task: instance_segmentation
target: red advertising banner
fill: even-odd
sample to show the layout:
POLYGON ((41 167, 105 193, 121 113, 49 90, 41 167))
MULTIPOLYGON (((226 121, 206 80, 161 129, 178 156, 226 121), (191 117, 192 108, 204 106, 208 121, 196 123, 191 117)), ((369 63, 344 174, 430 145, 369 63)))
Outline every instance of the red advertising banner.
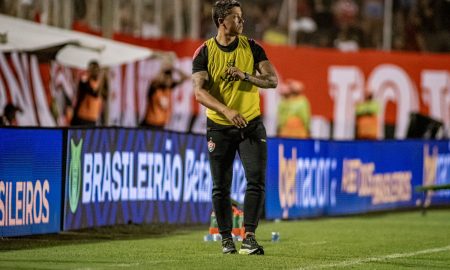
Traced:
MULTIPOLYGON (((365 92, 371 92, 380 105, 379 129, 379 138, 384 138, 386 123, 395 126, 394 138, 405 138, 408 128, 410 113, 421 113, 443 122, 447 130, 450 125, 450 54, 432 54, 368 51, 345 53, 330 49, 306 48, 263 45, 269 58, 275 67, 279 76, 279 87, 288 79, 295 79, 304 82, 306 95, 310 101, 312 114, 311 129, 314 137, 341 139, 353 139, 355 128, 355 105, 364 99, 365 92)), ((53 125, 49 112, 48 100, 55 100, 53 95, 59 93, 59 88, 63 89, 68 97, 73 98, 77 79, 74 73, 54 64, 40 69, 40 80, 37 76, 36 60, 17 55, 11 55, 8 62, 4 56, 0 57, 0 105, 5 105, 7 100, 17 101, 25 106, 34 101, 34 109, 26 114, 33 120, 19 119, 19 125, 53 125), (42 78, 50 78, 50 87, 41 85, 46 83, 42 78), (29 85, 33 85, 38 91, 29 92, 29 85), (51 89, 46 91, 47 96, 40 94, 45 89, 51 89)), ((146 105, 146 94, 148 85, 161 66, 156 59, 147 60, 110 69, 110 90, 108 105, 110 114, 105 125, 135 126, 142 120, 146 105)), ((173 91, 173 100, 180 106, 175 106, 168 128, 176 131, 201 130, 204 120, 192 121, 192 117, 202 115, 201 108, 194 100, 192 85, 189 80, 173 91)), ((146 40, 125 36, 116 35, 114 39, 158 50, 175 52, 178 58, 175 65, 186 73, 191 73, 193 52, 203 42, 189 40, 175 41, 167 39, 146 40)), ((262 106, 268 134, 272 136, 276 136, 277 109, 280 98, 277 90, 262 90, 262 106)), ((62 125, 64 121, 56 119, 55 123, 62 125)))
MULTIPOLYGON (((381 104, 380 131, 383 137, 384 123, 395 125, 395 138, 404 138, 409 124, 409 113, 414 112, 425 114, 443 122, 447 129, 450 124, 450 54, 432 54, 376 51, 370 50, 357 52, 345 53, 331 49, 305 48, 282 46, 272 46, 263 44, 270 61, 274 64, 281 82, 287 79, 296 79, 302 81, 306 87, 305 92, 311 104, 312 115, 323 117, 327 121, 332 122, 334 127, 332 137, 338 139, 353 139, 355 119, 355 105, 364 99, 364 91, 371 92, 376 100, 381 104)), ((115 37, 122 41, 133 42, 156 49, 175 51, 180 58, 190 57, 201 42, 186 40, 175 42, 167 40, 138 40, 119 35, 115 37)), ((272 98, 272 93, 263 93, 270 96, 270 102, 264 100, 264 111, 266 118, 272 118, 278 97, 272 98)))

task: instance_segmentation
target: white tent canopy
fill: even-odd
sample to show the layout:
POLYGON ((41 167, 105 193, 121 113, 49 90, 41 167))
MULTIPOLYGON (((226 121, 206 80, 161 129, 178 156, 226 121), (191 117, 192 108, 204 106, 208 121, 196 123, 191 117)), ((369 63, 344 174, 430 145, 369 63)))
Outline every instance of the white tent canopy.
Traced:
POLYGON ((147 58, 152 55, 152 50, 108 39, 82 33, 48 26, 4 15, 0 15, 0 35, 6 35, 5 39, 0 38, 0 52, 27 51, 35 51, 68 44, 57 53, 56 60, 62 64, 67 66, 79 68, 86 68, 87 64, 90 60, 97 60, 101 66, 113 66, 128 63, 147 58))

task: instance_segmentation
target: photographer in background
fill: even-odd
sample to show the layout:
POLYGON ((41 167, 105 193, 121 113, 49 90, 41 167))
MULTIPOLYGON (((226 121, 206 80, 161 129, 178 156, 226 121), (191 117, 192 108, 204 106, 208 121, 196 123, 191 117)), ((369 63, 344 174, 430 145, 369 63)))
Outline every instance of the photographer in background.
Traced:
POLYGON ((285 86, 280 88, 285 88, 280 93, 282 97, 281 101, 279 104, 277 118, 278 116, 278 129, 277 127, 278 136, 286 138, 310 138, 310 124, 311 112, 309 100, 305 94, 305 87, 303 82, 291 79, 288 79, 285 86))
POLYGON ((108 86, 107 85, 107 70, 101 69, 99 63, 94 60, 89 62, 86 74, 83 75, 79 83, 76 103, 71 124, 73 126, 88 126, 92 127, 98 125, 100 122, 103 111, 103 104, 106 99, 108 86))
POLYGON ((151 83, 148 90, 147 99, 147 106, 145 116, 140 126, 144 127, 162 130, 170 119, 172 111, 172 99, 171 95, 174 88, 186 80, 190 77, 179 69, 176 68, 171 65, 165 65, 156 77, 151 83))
POLYGON ((355 109, 356 117, 356 139, 377 140, 379 131, 378 126, 380 107, 379 102, 375 99, 370 91, 365 92, 364 100, 356 105, 356 111, 355 109))

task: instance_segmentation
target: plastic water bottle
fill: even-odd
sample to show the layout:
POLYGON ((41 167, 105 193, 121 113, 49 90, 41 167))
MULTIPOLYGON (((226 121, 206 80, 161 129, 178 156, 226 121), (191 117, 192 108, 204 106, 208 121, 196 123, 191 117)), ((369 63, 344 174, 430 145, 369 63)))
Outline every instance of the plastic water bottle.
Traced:
POLYGON ((233 235, 232 238, 233 236, 233 240, 234 242, 241 241, 243 240, 241 235, 236 235, 238 236, 233 235))
POLYGON ((210 234, 205 234, 203 238, 205 242, 208 242, 213 241, 213 236, 210 234))
POLYGON ((221 241, 222 240, 222 236, 219 234, 214 234, 212 235, 213 241, 221 241))
POLYGON ((279 242, 280 238, 280 236, 279 232, 272 232, 272 234, 271 241, 274 242, 279 242))

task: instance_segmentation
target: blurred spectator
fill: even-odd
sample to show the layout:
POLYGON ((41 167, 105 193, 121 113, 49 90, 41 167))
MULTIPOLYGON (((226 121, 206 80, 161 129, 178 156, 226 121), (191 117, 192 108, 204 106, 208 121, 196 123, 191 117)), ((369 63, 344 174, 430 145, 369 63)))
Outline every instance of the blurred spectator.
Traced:
POLYGON ((313 18, 314 10, 315 6, 311 1, 305 0, 297 0, 297 19, 290 24, 291 29, 297 33, 296 43, 300 45, 311 45, 314 41, 314 36, 318 29, 316 21, 313 18))
POLYGON ((58 89, 58 90, 54 92, 53 97, 51 103, 51 112, 58 126, 68 126, 73 118, 72 100, 69 97, 65 92, 64 90, 60 89, 58 89))
POLYGON ((278 89, 279 91, 280 99, 278 104, 277 115, 277 135, 281 136, 281 130, 283 127, 285 125, 289 109, 289 103, 290 89, 286 83, 281 83, 283 84, 280 84, 278 89))
POLYGON ((122 0, 120 1, 119 10, 119 32, 126 34, 133 34, 134 32, 134 23, 133 19, 135 15, 135 10, 133 2, 122 0))
POLYGON ((87 11, 87 7, 86 0, 74 0, 74 19, 75 21, 82 20, 86 17, 87 11))
POLYGON ((378 115, 380 110, 378 101, 374 99, 372 94, 368 90, 365 94, 364 100, 356 105, 356 139, 378 139, 378 115))
MULTIPOLYGON (((301 46, 334 47, 344 51, 353 51, 363 48, 382 49, 385 0, 301 0, 291 1, 249 0, 242 3, 246 15, 245 19, 252 28, 246 28, 244 34, 271 44, 285 44, 292 40, 301 46), (290 2, 295 4, 297 17, 294 22, 289 22, 290 2), (290 37, 289 33, 294 33, 295 37, 290 37)), ((113 19, 104 14, 102 6, 107 2, 100 0, 71 0, 73 19, 61 19, 66 13, 61 13, 61 7, 65 6, 66 1, 50 0, 0 0, 0 13, 3 13, 56 26, 64 26, 73 21, 76 29, 98 34, 104 26, 107 33, 108 25, 113 27, 114 31, 145 38, 158 38, 164 36, 174 36, 174 30, 180 31, 184 35, 190 33, 191 16, 195 14, 191 9, 191 1, 182 1, 181 13, 181 29, 175 26, 175 6, 172 1, 152 0, 141 0, 129 1, 121 0, 113 1, 114 14, 113 19), (161 22, 156 22, 155 17, 160 16, 157 3, 161 4, 161 22), (112 20, 109 24, 106 20, 112 20)), ((393 2, 392 49, 399 50, 437 52, 450 52, 450 0, 399 0, 393 2)), ((215 35, 215 30, 210 23, 211 0, 200 0, 200 38, 204 39, 215 35)))
POLYGON ((175 87, 190 78, 190 77, 179 69, 173 67, 172 63, 163 63, 160 73, 156 77, 151 83, 148 90, 147 99, 147 105, 145 117, 141 123, 141 126, 156 129, 164 129, 165 126, 170 119, 172 111, 172 92, 175 87))
POLYGON ((363 47, 364 47, 364 34, 361 28, 359 27, 358 22, 359 6, 352 0, 338 0, 334 5, 333 9, 336 22, 335 26, 337 30, 333 31, 335 34, 333 41, 334 47, 342 51, 356 51, 363 47))
POLYGON ((8 103, 4 108, 2 117, 1 115, 0 118, 0 126, 17 126, 16 113, 18 112, 22 112, 21 108, 16 106, 11 103, 8 103))
POLYGON ((99 63, 95 61, 91 61, 88 65, 87 72, 82 77, 79 83, 76 103, 71 124, 74 126, 95 126, 99 124, 103 113, 103 103, 107 95, 107 79, 106 75, 107 71, 103 69, 100 69, 99 63))
POLYGON ((450 5, 449 1, 427 0, 418 0, 416 9, 419 22, 419 29, 423 50, 435 52, 444 52, 450 50, 450 39, 449 28, 450 5))
POLYGON ((331 11, 331 0, 315 0, 314 3, 314 11, 313 18, 317 26, 317 30, 313 38, 313 45, 320 47, 332 47, 332 42, 331 38, 334 26, 334 20, 333 15, 331 11))
MULTIPOLYGON (((175 29, 175 23, 174 21, 175 13, 173 1, 162 1, 162 15, 163 13, 162 19, 163 23, 162 24, 162 29, 161 29, 163 36, 165 36, 169 37, 174 35, 175 29)), ((183 15, 181 16, 186 15, 185 10, 182 9, 181 11, 183 15)), ((182 1, 182 3, 183 3, 188 1, 182 1)), ((182 18, 185 19, 185 17, 182 18)))
MULTIPOLYGON (((267 43, 278 45, 283 45, 288 44, 287 25, 283 26, 278 23, 279 19, 280 6, 278 2, 270 3, 272 2, 264 4, 262 10, 263 13, 259 25, 258 23, 255 25, 262 27, 262 40, 267 43)), ((252 33, 247 33, 247 35, 252 35, 252 33)), ((250 29, 246 30, 250 32, 250 29)), ((250 21, 249 25, 252 24, 250 21)))
POLYGON ((85 0, 87 8, 86 9, 86 16, 85 20, 86 24, 90 26, 92 30, 96 31, 100 29, 102 24, 101 22, 102 18, 102 1, 98 0, 88 0, 90 1, 85 0))
POLYGON ((287 45, 288 43, 288 36, 285 30, 280 27, 270 27, 264 32, 262 40, 267 43, 275 45, 287 45))
POLYGON ((350 25, 343 24, 336 34, 336 36, 333 42, 334 42, 334 47, 344 52, 354 51, 358 51, 362 46, 363 36, 362 32, 359 28, 350 26, 350 25))
POLYGON ((153 4, 149 3, 145 5, 143 15, 142 25, 141 32, 141 36, 144 38, 158 38, 162 35, 160 27, 156 22, 155 17, 155 12, 154 8, 155 8, 153 4))
MULTIPOLYGON (((102 0, 74 0, 72 5, 73 9, 73 29, 78 31, 81 29, 88 32, 98 34, 98 32, 101 28, 102 12, 102 0)), ((116 18, 112 23, 114 29, 117 28, 118 21, 116 18)))
POLYGON ((421 43, 419 35, 419 31, 420 21, 418 18, 414 1, 394 1, 394 10, 393 35, 393 41, 392 48, 395 50, 399 50, 416 51, 424 49, 420 44, 421 43))
POLYGON ((35 7, 36 4, 34 0, 19 0, 18 3, 19 4, 18 15, 19 17, 25 19, 32 20, 34 19, 34 15, 35 7))
POLYGON ((382 48, 382 41, 383 25, 384 11, 383 0, 364 0, 362 10, 362 27, 365 34, 366 39, 365 43, 368 47, 380 49, 382 48))
POLYGON ((304 93, 304 85, 302 82, 295 80, 287 80, 285 85, 281 87, 282 100, 279 104, 278 111, 278 136, 292 138, 308 138, 310 135, 310 120, 311 114, 309 101, 304 93))

